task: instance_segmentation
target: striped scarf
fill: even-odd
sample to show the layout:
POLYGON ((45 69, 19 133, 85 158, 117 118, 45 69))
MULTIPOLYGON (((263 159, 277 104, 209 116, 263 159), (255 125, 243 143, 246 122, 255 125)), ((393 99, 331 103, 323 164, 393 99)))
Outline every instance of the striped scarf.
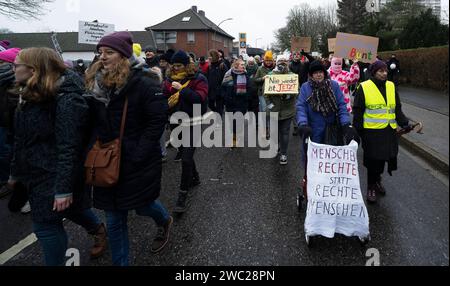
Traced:
POLYGON ((331 84, 331 80, 327 79, 321 82, 316 82, 309 78, 309 83, 312 88, 312 94, 307 100, 311 107, 314 111, 319 112, 325 117, 332 113, 334 114, 338 112, 337 101, 332 89, 331 84))
POLYGON ((247 85, 246 72, 240 72, 233 69, 232 72, 237 75, 236 90, 236 94, 246 94, 247 92, 247 85))

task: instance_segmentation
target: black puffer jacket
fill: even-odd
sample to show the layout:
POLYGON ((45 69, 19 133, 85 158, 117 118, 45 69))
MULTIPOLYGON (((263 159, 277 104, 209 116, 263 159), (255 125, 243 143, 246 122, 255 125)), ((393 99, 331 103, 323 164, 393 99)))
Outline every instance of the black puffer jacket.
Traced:
POLYGON ((91 139, 92 144, 98 136, 103 143, 119 137, 122 114, 126 96, 128 99, 128 111, 122 145, 120 178, 117 186, 109 188, 94 188, 94 206, 99 209, 108 210, 130 210, 142 207, 158 198, 160 194, 162 164, 160 146, 160 139, 167 121, 168 107, 167 99, 163 96, 160 83, 156 80, 150 78, 141 70, 133 70, 128 82, 120 92, 112 97, 108 106, 90 97, 88 101, 91 108, 92 124, 94 128, 91 139))
POLYGON ((85 100, 82 96, 83 92, 83 84, 81 78, 73 72, 68 71, 64 74, 63 82, 58 90, 56 98, 48 102, 42 103, 24 102, 17 109, 15 119, 15 150, 12 165, 12 177, 28 186, 33 221, 40 222, 47 222, 61 219, 65 213, 79 209, 85 205, 85 191, 83 172, 83 154, 86 143, 86 128, 88 108, 85 100), (67 212, 57 213, 52 210, 55 196, 62 196, 73 193, 74 201, 72 206, 67 212))

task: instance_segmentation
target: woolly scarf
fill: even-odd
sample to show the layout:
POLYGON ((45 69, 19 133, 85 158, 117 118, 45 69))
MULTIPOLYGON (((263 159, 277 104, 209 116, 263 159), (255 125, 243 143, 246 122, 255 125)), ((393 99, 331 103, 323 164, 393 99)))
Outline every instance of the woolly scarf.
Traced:
POLYGON ((181 72, 177 74, 173 74, 171 77, 172 80, 175 81, 180 81, 186 78, 187 77, 187 73, 185 72, 181 72))
POLYGON ((326 117, 330 114, 333 113, 333 114, 338 112, 337 100, 332 90, 331 84, 331 80, 327 79, 321 82, 317 82, 311 79, 308 81, 312 88, 312 94, 307 100, 311 107, 314 111, 322 113, 323 116, 326 117))
POLYGON ((247 82, 246 73, 244 70, 243 72, 237 71, 233 69, 233 71, 232 72, 237 75, 236 90, 236 94, 246 94, 247 92, 247 82))

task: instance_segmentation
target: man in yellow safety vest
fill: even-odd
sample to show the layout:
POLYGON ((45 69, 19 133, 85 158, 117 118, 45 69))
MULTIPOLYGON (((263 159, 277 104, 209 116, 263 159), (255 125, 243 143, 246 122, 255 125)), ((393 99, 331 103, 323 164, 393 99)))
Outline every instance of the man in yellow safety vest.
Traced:
POLYGON ((383 174, 386 162, 388 163, 388 172, 392 177, 392 171, 397 170, 398 138, 396 131, 398 126, 402 128, 410 128, 409 119, 404 115, 398 93, 393 82, 387 81, 388 70, 387 65, 383 62, 378 60, 369 67, 370 79, 362 83, 356 91, 355 99, 353 108, 354 118, 353 124, 362 139, 362 145, 364 152, 364 165, 367 169, 368 173, 368 180, 367 201, 374 204, 377 200, 377 193, 383 196, 387 193, 381 182, 381 175, 383 174))

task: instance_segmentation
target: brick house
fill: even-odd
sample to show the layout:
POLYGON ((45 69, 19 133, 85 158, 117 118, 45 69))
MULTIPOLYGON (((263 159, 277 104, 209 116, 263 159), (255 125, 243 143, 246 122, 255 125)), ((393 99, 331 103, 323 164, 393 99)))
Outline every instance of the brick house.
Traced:
POLYGON ((209 49, 220 49, 224 51, 226 56, 230 55, 232 51, 234 38, 219 27, 207 18, 204 11, 200 10, 197 11, 197 6, 192 6, 191 8, 175 16, 156 25, 146 28, 147 31, 152 31, 158 50, 165 51, 170 48, 176 50, 183 50, 189 53, 193 53, 196 57, 207 56, 209 49))

